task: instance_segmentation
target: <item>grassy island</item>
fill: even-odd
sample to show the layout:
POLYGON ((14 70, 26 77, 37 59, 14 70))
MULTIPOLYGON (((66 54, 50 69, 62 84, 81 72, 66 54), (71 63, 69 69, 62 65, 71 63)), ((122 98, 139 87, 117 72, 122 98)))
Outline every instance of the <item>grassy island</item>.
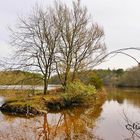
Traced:
POLYGON ((83 106, 96 105, 102 103, 102 102, 105 97, 102 92, 97 91, 94 86, 88 85, 84 85, 83 83, 79 82, 72 82, 74 83, 69 83, 65 90, 61 89, 61 88, 48 91, 47 95, 42 95, 42 93, 38 91, 34 92, 36 93, 31 93, 31 91, 12 91, 12 95, 11 93, 4 93, 4 90, 2 95, 6 97, 6 100, 4 104, 2 105, 1 110, 4 112, 17 115, 27 115, 32 116, 41 114, 47 111, 58 111, 63 109, 72 107, 77 106, 83 106))

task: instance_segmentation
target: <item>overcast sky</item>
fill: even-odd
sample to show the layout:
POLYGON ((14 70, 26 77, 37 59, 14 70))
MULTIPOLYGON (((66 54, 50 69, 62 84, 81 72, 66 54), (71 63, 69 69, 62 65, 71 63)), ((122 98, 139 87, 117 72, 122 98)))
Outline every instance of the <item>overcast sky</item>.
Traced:
MULTIPOLYGON (((87 7, 89 12, 92 16, 93 17, 93 21, 98 23, 98 24, 104 28, 105 34, 105 42, 107 46, 108 50, 108 52, 114 50, 121 48, 130 47, 139 47, 140 49, 140 0, 87 0, 82 0, 82 5, 83 3, 87 7)), ((11 48, 12 47, 8 44, 9 40, 9 37, 8 26, 12 26, 16 24, 17 22, 17 16, 20 15, 28 15, 32 8, 36 3, 42 4, 48 6, 53 4, 53 0, 0 0, 0 58, 8 56, 10 52, 11 48)), ((95 68, 109 68, 113 69, 120 68, 129 68, 138 64, 132 59, 126 56, 120 55, 117 56, 109 60, 97 67, 95 68)), ((138 52, 134 51, 128 52, 133 55, 139 62, 140 60, 140 51, 138 52)), ((72 0, 62 0, 65 2, 70 5, 70 4, 72 0)))

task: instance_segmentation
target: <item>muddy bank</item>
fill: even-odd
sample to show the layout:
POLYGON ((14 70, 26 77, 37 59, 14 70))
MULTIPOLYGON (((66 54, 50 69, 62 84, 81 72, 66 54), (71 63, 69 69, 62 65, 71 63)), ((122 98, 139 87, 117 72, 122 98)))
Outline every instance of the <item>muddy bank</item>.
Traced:
POLYGON ((0 108, 0 109, 2 112, 14 115, 22 115, 29 116, 33 116, 41 114, 41 111, 38 110, 32 107, 28 106, 24 106, 16 105, 18 106, 11 105, 7 103, 4 103, 0 108))

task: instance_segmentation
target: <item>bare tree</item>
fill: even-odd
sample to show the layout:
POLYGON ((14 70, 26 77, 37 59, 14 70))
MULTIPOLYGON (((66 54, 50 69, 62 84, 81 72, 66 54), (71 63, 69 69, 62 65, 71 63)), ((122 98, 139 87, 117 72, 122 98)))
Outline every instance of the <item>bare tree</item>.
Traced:
MULTIPOLYGON (((66 87, 69 81, 73 81, 77 78, 78 71, 85 69, 89 69, 103 62, 103 60, 111 54, 115 54, 122 53, 126 55, 123 51, 124 49, 117 50, 106 54, 106 47, 104 43, 104 31, 97 23, 93 23, 92 19, 88 13, 87 8, 82 6, 80 0, 75 1, 77 2, 73 2, 72 9, 65 4, 56 2, 54 7, 46 9, 36 7, 31 15, 25 18, 19 18, 19 23, 15 28, 11 29, 12 33, 12 40, 11 45, 17 46, 17 50, 15 54, 14 61, 13 65, 15 69, 24 69, 28 70, 42 73, 44 82, 44 94, 46 94, 50 77, 53 71, 57 72, 59 78, 63 86, 66 87)), ((130 47, 125 49, 131 49, 130 47)))
POLYGON ((15 54, 15 62, 16 69, 24 69, 32 71, 37 71, 42 73, 44 82, 44 94, 46 94, 50 77, 53 70, 53 61, 55 52, 56 44, 57 46, 58 33, 55 29, 52 21, 51 10, 43 11, 43 9, 41 8, 36 7, 33 12, 33 14, 25 18, 19 18, 19 22, 15 29, 11 29, 12 33, 12 40, 11 44, 15 46, 17 46, 17 50, 15 54))
POLYGON ((101 58, 105 53, 106 48, 104 42, 103 43, 104 31, 97 25, 99 24, 93 23, 91 21, 91 17, 88 15, 87 8, 81 6, 80 0, 75 1, 77 2, 73 2, 73 6, 71 10, 67 5, 60 3, 56 3, 55 7, 54 18, 55 27, 60 34, 59 43, 58 49, 56 57, 56 69, 61 82, 65 87, 70 80, 72 81, 76 79, 76 75, 78 71, 84 68, 93 67, 91 66, 97 65, 100 61, 101 63, 101 58), (72 73, 72 77, 70 77, 70 73, 72 73))

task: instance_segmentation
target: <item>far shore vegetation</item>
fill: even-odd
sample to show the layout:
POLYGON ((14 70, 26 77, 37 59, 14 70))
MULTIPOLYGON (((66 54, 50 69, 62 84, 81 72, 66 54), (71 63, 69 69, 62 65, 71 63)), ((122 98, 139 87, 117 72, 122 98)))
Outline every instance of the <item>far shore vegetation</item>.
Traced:
MULTIPOLYGON (((91 85, 95 87, 96 89, 100 89, 104 86, 126 87, 140 87, 140 68, 139 66, 135 66, 135 67, 124 70, 122 69, 116 69, 112 70, 108 69, 88 70, 84 70, 77 73, 77 79, 86 85, 91 85)), ((39 79, 43 76, 42 75, 38 73, 27 72, 25 71, 16 70, 12 71, 1 71, 0 74, 0 85, 38 85, 43 86, 43 80, 41 80, 39 79)), ((50 79, 48 84, 61 85, 58 75, 53 75, 50 79)), ((71 74, 70 72, 70 76, 71 78, 71 74)), ((62 76, 63 78, 63 75, 62 76)))

